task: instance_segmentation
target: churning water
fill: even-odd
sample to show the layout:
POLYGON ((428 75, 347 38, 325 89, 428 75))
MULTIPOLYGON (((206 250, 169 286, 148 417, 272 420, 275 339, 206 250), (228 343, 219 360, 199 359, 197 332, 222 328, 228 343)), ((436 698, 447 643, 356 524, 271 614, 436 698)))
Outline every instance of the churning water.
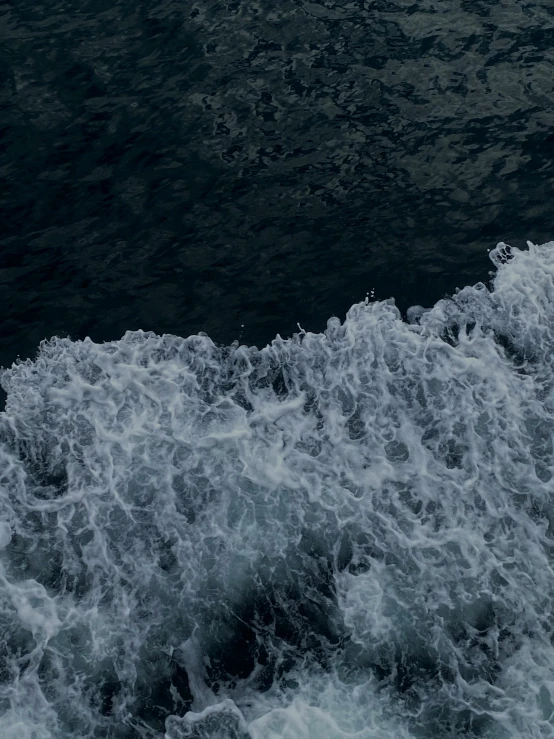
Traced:
POLYGON ((135 332, 107 344, 59 339, 42 343, 38 357, 3 371, 1 380, 9 398, 0 420, 0 707, 3 739, 131 738, 320 739, 445 739, 450 736, 507 739, 554 737, 554 505, 554 376, 554 242, 520 251, 501 244, 490 253, 496 270, 492 284, 467 287, 428 311, 412 308, 405 323, 392 301, 354 304, 343 323, 332 318, 323 334, 301 332, 289 341, 278 338, 262 350, 240 346, 218 347, 205 335, 182 338, 135 332))

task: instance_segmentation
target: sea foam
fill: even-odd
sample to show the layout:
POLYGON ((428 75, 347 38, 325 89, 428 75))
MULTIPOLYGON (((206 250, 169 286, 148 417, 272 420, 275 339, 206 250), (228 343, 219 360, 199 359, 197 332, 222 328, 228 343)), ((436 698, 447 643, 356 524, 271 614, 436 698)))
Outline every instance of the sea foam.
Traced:
POLYGON ((265 347, 217 346, 205 335, 181 338, 138 331, 106 344, 55 338, 41 344, 37 357, 1 371, 8 402, 0 421, 0 734, 7 739, 145 738, 310 739, 443 739, 458 737, 493 739, 554 737, 553 561, 554 489, 554 243, 517 250, 500 243, 490 254, 496 270, 492 284, 467 287, 428 310, 414 308, 405 322, 392 301, 354 304, 343 323, 333 317, 323 334, 303 332, 265 347))

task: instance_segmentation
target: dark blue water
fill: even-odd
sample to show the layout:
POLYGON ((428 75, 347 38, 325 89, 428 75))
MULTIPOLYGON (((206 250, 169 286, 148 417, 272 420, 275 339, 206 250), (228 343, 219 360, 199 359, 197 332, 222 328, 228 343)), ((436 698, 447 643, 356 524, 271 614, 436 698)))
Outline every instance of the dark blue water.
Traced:
POLYGON ((402 309, 414 303, 432 305, 439 296, 488 275, 486 251, 503 238, 516 245, 551 238, 554 163, 553 90, 554 10, 549 2, 391 2, 192 2, 185 0, 159 3, 16 0, 1 6, 1 229, 2 331, 0 365, 34 353, 39 341, 54 334, 99 340, 119 338, 126 330, 139 328, 186 336, 204 330, 217 342, 244 341, 262 346, 277 334, 290 335, 298 325, 320 331, 330 315, 340 315, 374 288, 379 299, 394 296, 402 309))
POLYGON ((550 2, 458 0, 263 0, 132 2, 10 0, 0 6, 0 363, 5 409, 0 415, 0 737, 9 739, 554 739, 554 200, 554 8, 550 2))

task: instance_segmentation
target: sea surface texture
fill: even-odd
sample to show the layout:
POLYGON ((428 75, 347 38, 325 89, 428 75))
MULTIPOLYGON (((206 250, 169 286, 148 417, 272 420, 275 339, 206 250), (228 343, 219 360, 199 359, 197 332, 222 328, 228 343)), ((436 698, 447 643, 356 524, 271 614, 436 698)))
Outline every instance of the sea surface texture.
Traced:
POLYGON ((0 375, 9 400, 0 419, 0 719, 3 739, 347 739, 541 739, 554 736, 554 452, 554 243, 519 250, 500 245, 490 254, 497 271, 492 285, 467 287, 428 310, 413 308, 406 323, 392 301, 356 303, 343 322, 331 318, 324 333, 305 332, 259 349, 243 346, 217 347, 206 335, 187 338, 131 331, 118 341, 102 343, 56 339, 42 343, 37 359, 17 364, 0 375))
POLYGON ((553 0, 163 0, 13 0, 0 6, 0 287, 2 291, 0 366, 34 354, 40 341, 55 334, 104 341, 137 329, 188 336, 205 330, 216 343, 244 342, 262 347, 277 335, 290 336, 300 326, 320 332, 331 315, 341 316, 373 290, 379 299, 394 297, 402 311, 414 304, 431 305, 457 288, 488 278, 487 250, 503 240, 517 247, 552 240, 554 161, 554 5, 553 0))
POLYGON ((9 0, 0 6, 0 378, 5 408, 0 413, 0 739, 554 739, 554 10, 552 0, 9 0))

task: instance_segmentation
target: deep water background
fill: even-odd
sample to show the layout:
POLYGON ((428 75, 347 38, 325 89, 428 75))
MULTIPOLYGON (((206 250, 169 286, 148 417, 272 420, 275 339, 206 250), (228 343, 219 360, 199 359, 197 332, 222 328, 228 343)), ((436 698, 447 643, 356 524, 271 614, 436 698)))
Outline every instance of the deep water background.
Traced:
POLYGON ((142 329, 185 336, 205 330, 215 342, 267 343, 278 333, 288 337, 298 326, 321 331, 330 315, 340 315, 374 288, 377 299, 394 296, 401 310, 416 302, 428 306, 453 289, 489 277, 487 250, 503 239, 518 247, 528 238, 538 243, 552 238, 552 184, 554 173, 554 6, 549 2, 451 0, 447 2, 395 0, 336 2, 315 0, 111 2, 79 0, 15 0, 0 8, 0 158, 1 186, 0 272, 2 303, 0 366, 35 353, 39 341, 54 334, 99 341, 119 338, 127 330, 142 329))

